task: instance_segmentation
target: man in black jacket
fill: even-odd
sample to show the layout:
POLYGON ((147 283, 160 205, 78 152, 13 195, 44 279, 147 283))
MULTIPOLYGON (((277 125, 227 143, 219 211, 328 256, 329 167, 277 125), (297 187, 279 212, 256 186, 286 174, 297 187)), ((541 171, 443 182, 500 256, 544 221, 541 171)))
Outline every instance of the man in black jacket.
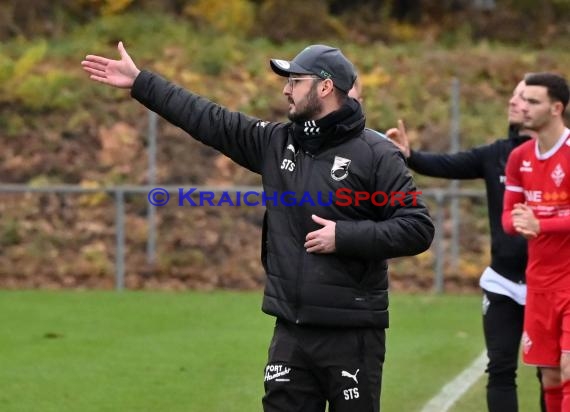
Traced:
MULTIPOLYGON (((499 139, 492 143, 454 154, 435 154, 410 150, 409 143, 402 121, 399 121, 399 127, 388 130, 387 134, 401 150, 407 159, 409 167, 418 172, 425 175, 450 179, 484 179, 486 185, 488 214, 491 234, 491 264, 484 271, 480 279, 480 285, 483 291, 483 324, 485 340, 489 359, 488 366, 487 403, 489 412, 518 412, 518 404, 516 388, 516 374, 523 323, 524 306, 526 297, 525 271, 527 260, 527 249, 526 240, 521 236, 510 236, 504 232, 501 221, 505 183, 505 167, 508 156, 513 149, 532 137, 532 131, 522 129, 523 117, 523 102, 522 95, 525 85, 522 80, 515 89, 509 102, 508 115, 509 126, 507 139, 499 139)), ((541 395, 541 408, 545 410, 541 395)))
POLYGON ((130 89, 132 97, 205 144, 215 148, 249 170, 262 175, 266 209, 262 238, 262 260, 267 275, 262 311, 276 317, 276 325, 265 370, 265 393, 263 405, 265 411, 325 411, 327 401, 331 411, 378 411, 382 369, 385 351, 385 330, 388 326, 387 260, 394 257, 419 254, 429 247, 433 238, 434 228, 426 207, 418 193, 401 153, 391 142, 365 130, 365 118, 357 101, 347 96, 356 76, 353 66, 338 49, 322 45, 308 46, 291 61, 271 59, 272 70, 287 79, 283 92, 289 104, 287 123, 262 121, 227 109, 170 83, 157 75, 138 68, 119 42, 120 61, 91 55, 81 63, 92 79, 112 86, 130 89))

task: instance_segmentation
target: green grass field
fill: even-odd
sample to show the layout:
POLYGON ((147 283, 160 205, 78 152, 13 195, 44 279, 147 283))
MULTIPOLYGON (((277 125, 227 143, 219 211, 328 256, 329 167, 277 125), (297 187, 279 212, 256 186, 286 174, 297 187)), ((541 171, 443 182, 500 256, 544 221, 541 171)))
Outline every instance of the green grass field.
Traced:
MULTIPOLYGON (((117 292, 93 292, 1 291, 0 299, 0 410, 4 412, 35 411, 49 412, 86 411, 170 411, 260 411, 263 388, 263 370, 274 319, 260 312, 261 293, 216 292, 212 293, 117 292)), ((483 349, 479 296, 394 295, 391 299, 391 327, 388 331, 382 403, 382 412, 418 411, 446 383, 476 358, 483 349)), ((452 411, 484 411, 484 380, 480 381, 452 411)), ((536 383, 531 367, 521 369, 521 405, 537 405, 536 383)))

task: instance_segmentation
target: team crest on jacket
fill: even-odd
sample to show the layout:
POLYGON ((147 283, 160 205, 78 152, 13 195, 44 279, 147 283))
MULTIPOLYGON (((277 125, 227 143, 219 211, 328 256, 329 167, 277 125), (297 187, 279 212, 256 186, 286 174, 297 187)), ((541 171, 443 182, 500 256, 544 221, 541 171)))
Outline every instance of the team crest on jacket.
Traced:
POLYGON ((339 181, 345 179, 349 174, 348 170, 351 160, 339 156, 335 156, 334 163, 331 169, 331 176, 334 180, 339 181))

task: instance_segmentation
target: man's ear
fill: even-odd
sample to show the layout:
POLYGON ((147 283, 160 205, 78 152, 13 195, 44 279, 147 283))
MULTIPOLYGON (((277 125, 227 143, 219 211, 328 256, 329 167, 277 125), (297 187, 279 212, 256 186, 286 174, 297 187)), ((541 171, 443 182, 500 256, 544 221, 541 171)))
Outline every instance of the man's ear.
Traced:
POLYGON ((328 95, 329 93, 333 93, 334 91, 334 85, 331 79, 325 79, 325 80, 321 82, 321 94, 324 96, 328 95))
POLYGON ((557 101, 553 103, 551 107, 551 114, 554 115, 561 116, 563 112, 564 108, 562 103, 558 101, 557 101))

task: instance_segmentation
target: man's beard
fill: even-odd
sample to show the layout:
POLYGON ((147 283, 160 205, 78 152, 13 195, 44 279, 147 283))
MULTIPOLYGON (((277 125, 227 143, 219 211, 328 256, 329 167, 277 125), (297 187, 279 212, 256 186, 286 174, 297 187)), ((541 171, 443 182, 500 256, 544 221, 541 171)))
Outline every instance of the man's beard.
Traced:
MULTIPOLYGON (((293 122, 301 123, 310 120, 314 120, 315 116, 322 111, 322 104, 319 100, 316 92, 317 88, 317 83, 314 83, 306 96, 300 103, 304 103, 304 107, 300 110, 295 112, 290 111, 288 114, 288 118, 293 122)), ((295 104, 295 108, 298 108, 297 104, 295 104)))

